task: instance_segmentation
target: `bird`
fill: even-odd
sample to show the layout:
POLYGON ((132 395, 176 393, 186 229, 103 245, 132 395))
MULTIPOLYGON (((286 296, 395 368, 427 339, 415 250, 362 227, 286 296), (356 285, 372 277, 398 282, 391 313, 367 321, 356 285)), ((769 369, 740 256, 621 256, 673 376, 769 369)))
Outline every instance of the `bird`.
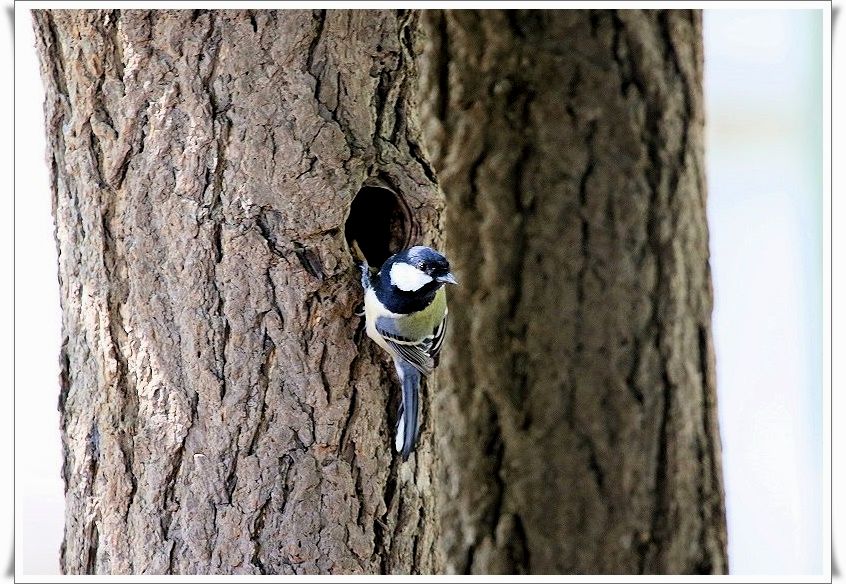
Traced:
POLYGON ((365 259, 361 263, 361 281, 364 292, 364 312, 367 336, 391 356, 402 388, 402 399, 399 408, 396 431, 395 448, 405 462, 414 449, 419 434, 418 399, 422 378, 430 375, 436 366, 446 330, 448 309, 444 285, 457 283, 447 259, 439 252, 427 246, 417 245, 400 251, 386 259, 375 275, 365 259))

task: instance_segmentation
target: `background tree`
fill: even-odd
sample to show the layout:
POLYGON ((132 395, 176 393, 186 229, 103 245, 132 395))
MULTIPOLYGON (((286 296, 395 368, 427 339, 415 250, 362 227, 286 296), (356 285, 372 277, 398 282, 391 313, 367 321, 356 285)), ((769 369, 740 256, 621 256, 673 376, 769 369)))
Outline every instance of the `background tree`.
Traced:
POLYGON ((423 58, 425 133, 447 203, 445 219, 447 249, 463 284, 451 294, 451 336, 445 354, 436 414, 443 539, 450 571, 484 573, 724 573, 728 568, 711 328, 712 295, 709 269, 703 158, 702 28, 700 11, 488 11, 428 12, 424 20, 430 40, 423 58))
POLYGON ((362 294, 344 233, 355 233, 374 264, 410 238, 438 244, 441 199, 421 150, 411 104, 416 83, 413 62, 416 13, 389 11, 35 11, 35 23, 46 93, 45 109, 58 247, 63 319, 61 412, 67 523, 60 565, 66 573, 277 573, 437 571, 429 431, 425 421, 419 453, 403 466, 391 451, 395 406, 387 400, 394 383, 382 356, 363 337, 362 320, 352 313, 362 294))
POLYGON ((462 572, 721 572, 726 568, 718 435, 716 429, 702 154, 701 25, 697 12, 423 12, 428 41, 419 59, 419 13, 398 11, 36 11, 35 22, 47 98, 45 103, 63 311, 62 422, 67 506, 62 565, 65 572, 240 573, 462 572), (425 72, 422 101, 427 143, 446 197, 447 248, 463 285, 451 299, 451 332, 442 373, 424 395, 422 447, 408 464, 401 465, 390 450, 395 408, 393 376, 352 312, 361 297, 348 241, 356 239, 373 265, 412 240, 441 246, 442 199, 418 129, 416 62, 425 72))

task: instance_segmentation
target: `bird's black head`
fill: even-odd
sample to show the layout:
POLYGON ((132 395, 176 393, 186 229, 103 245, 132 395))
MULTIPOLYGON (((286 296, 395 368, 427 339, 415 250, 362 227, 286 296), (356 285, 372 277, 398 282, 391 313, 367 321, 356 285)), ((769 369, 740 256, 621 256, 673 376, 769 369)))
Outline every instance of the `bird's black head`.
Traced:
POLYGON ((436 289, 445 284, 449 283, 453 284, 457 283, 450 271, 449 261, 440 253, 430 247, 422 246, 415 246, 399 252, 387 260, 383 266, 381 272, 383 278, 387 276, 392 285, 406 292, 413 292, 423 289, 436 289))
POLYGON ((387 259, 381 268, 377 277, 377 294, 390 310, 400 313, 406 313, 418 310, 429 303, 437 290, 445 284, 457 284, 456 280, 450 271, 450 264, 443 255, 429 247, 415 246, 401 251, 387 259))
POLYGON ((450 272, 450 265, 447 259, 439 252, 429 247, 423 246, 413 246, 394 255, 394 263, 400 262, 411 266, 442 284, 447 283, 456 283, 450 272))

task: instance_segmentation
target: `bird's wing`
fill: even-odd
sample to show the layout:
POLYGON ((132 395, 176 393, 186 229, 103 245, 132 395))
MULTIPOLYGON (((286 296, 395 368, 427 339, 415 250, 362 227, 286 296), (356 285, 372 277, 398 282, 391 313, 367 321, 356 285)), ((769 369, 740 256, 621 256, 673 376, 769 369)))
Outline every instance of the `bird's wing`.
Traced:
POLYGON ((441 350, 446 330, 448 311, 445 311, 444 316, 438 327, 436 329, 433 335, 432 347, 430 348, 429 353, 437 366, 438 363, 440 351, 441 350))
POLYGON ((430 375, 437 362, 438 355, 441 349, 446 328, 446 313, 443 319, 432 333, 420 339, 410 339, 399 333, 395 326, 394 319, 381 317, 376 320, 376 328, 390 346, 405 360, 425 375, 430 375))

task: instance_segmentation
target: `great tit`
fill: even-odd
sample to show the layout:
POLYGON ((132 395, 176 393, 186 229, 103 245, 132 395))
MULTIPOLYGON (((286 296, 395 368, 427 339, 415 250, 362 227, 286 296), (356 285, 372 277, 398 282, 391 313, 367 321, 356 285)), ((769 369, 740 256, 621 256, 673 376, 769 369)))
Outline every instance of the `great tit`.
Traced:
POLYGON ((364 289, 364 308, 367 334, 392 357, 402 388, 402 402, 399 408, 395 447, 405 461, 414 448, 418 435, 418 394, 422 376, 428 376, 437 364, 438 356, 445 334, 448 311, 444 284, 457 284, 446 258, 434 249, 424 246, 414 246, 397 253, 386 260, 377 273, 372 275, 366 261, 362 262, 362 285, 364 289))

